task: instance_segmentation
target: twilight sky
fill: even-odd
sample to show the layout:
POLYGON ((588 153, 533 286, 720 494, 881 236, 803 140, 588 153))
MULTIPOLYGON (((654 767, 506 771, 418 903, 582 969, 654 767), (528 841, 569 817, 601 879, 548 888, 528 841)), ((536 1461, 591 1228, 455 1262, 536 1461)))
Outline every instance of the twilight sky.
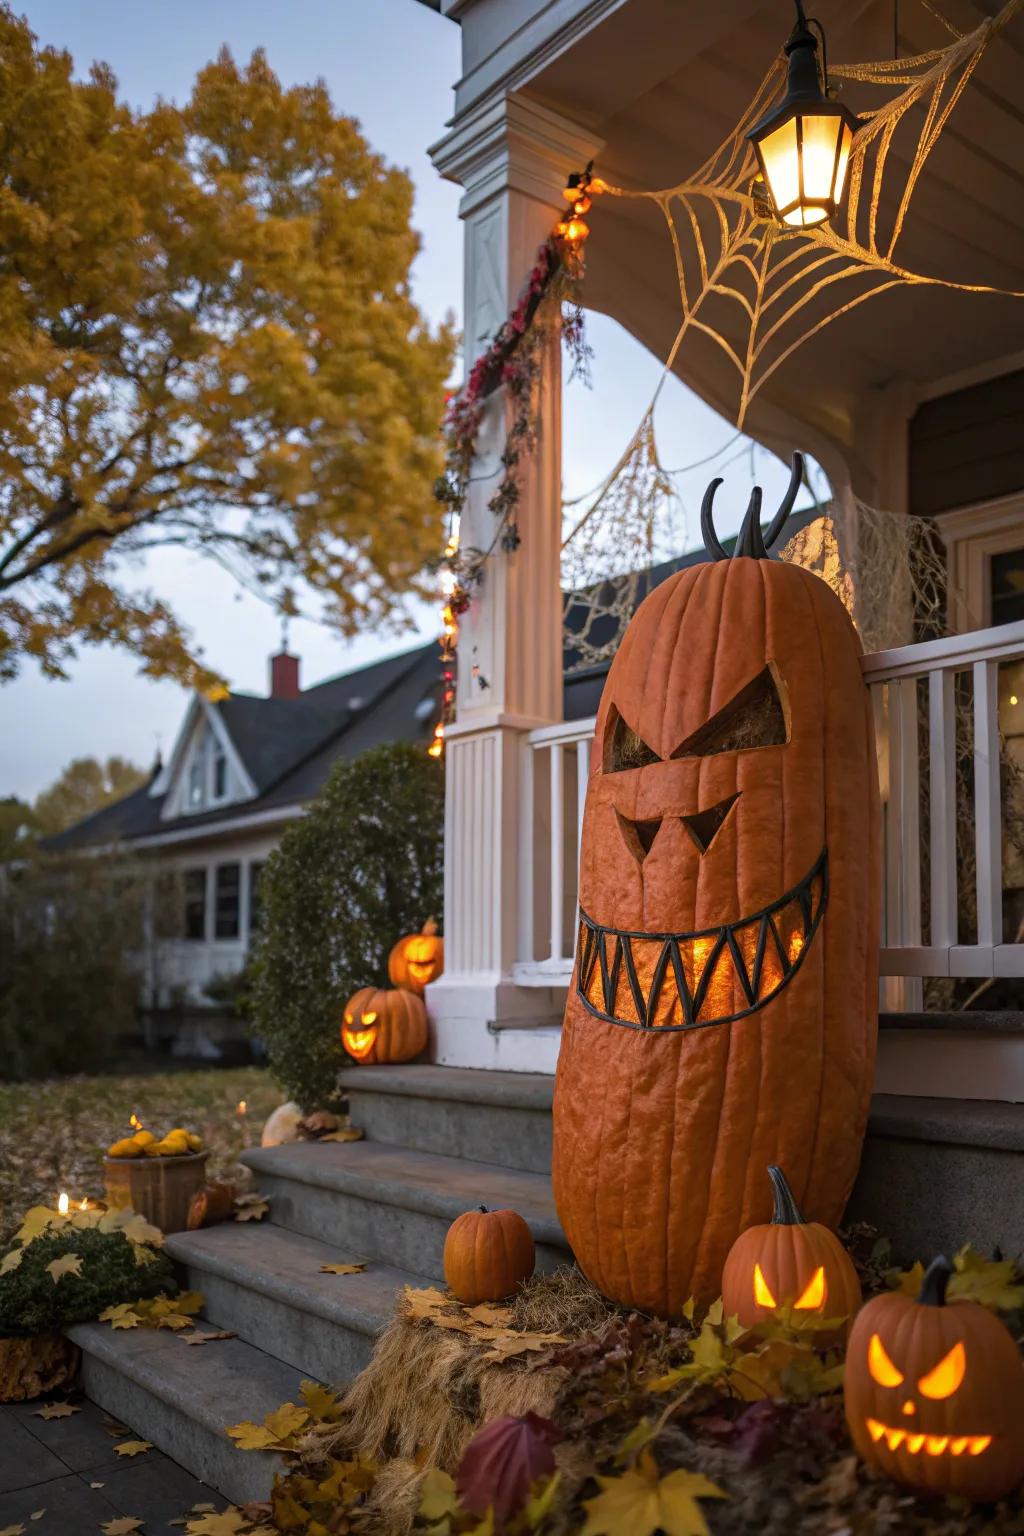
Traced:
MULTIPOLYGON (((42 42, 69 49, 81 76, 96 58, 113 66, 125 99, 147 108, 157 95, 180 101, 188 96, 195 73, 226 44, 241 61, 260 45, 285 84, 325 77, 337 108, 359 119, 372 147, 411 174, 416 187, 415 223, 424 245, 413 272, 416 300, 434 322, 450 311, 461 320, 462 238, 457 213, 459 189, 437 177, 425 150, 441 136, 452 108, 451 86, 459 74, 459 28, 412 0, 260 0, 178 0, 174 6, 120 0, 15 0, 42 42)), ((33 798, 74 756, 120 754, 148 766, 158 746, 167 755, 185 711, 188 696, 178 685, 141 678, 134 658, 107 647, 83 650, 65 682, 48 681, 29 663, 15 683, 0 686, 0 794, 33 798)), ((270 608, 239 590, 218 566, 170 549, 153 556, 138 581, 167 598, 187 623, 208 659, 240 691, 265 692, 268 656, 279 646, 279 622, 270 608)), ((564 403, 564 480, 566 497, 594 487, 615 461, 651 399, 660 364, 612 321, 593 315, 589 335, 595 352, 592 391, 573 384, 564 403)), ((348 643, 312 621, 293 621, 290 644, 302 657, 303 683, 311 683, 427 639, 437 628, 432 609, 414 613, 419 628, 405 636, 365 636, 348 643)), ((658 407, 657 428, 664 463, 673 468, 707 456, 735 437, 732 428, 674 379, 669 381, 658 407)), ((688 544, 697 540, 695 509, 708 478, 743 445, 735 441, 717 466, 704 466, 679 481, 688 544)), ((723 532, 746 503, 751 461, 747 455, 730 470, 741 483, 736 495, 721 497, 723 532)), ((785 485, 787 471, 759 448, 754 462, 769 505, 785 485)))

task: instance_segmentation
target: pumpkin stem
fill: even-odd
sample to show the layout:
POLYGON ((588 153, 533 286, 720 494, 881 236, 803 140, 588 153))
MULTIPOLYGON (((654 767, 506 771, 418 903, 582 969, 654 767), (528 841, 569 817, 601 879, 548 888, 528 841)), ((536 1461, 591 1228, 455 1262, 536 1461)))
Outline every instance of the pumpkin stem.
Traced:
POLYGON ((782 1170, 776 1165, 769 1165, 767 1171, 773 1188, 774 1206, 771 1224, 790 1225, 804 1224, 804 1219, 795 1201, 792 1191, 782 1170))
POLYGON ((944 1256, 939 1255, 932 1262, 925 1273, 917 1300, 919 1304, 937 1306, 945 1305, 947 1287, 954 1268, 944 1256))
POLYGON ((488 1214, 488 1209, 485 1205, 481 1204, 478 1209, 481 1214, 488 1214))
POLYGON ((433 916, 429 916, 421 928, 421 934, 430 937, 436 936, 438 932, 438 926, 437 922, 433 916))

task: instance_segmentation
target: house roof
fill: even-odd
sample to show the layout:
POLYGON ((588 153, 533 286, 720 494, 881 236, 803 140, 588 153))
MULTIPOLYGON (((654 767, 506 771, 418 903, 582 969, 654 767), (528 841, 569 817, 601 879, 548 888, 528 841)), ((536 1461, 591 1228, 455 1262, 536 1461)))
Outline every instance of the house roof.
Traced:
MULTIPOLYGON (((374 747, 397 741, 426 743, 432 733, 440 702, 441 680, 437 646, 434 641, 307 688, 295 700, 236 694, 214 705, 258 795, 201 813, 164 818, 165 793, 153 794, 153 780, 45 842, 55 852, 133 842, 159 835, 205 833, 218 825, 304 803, 319 791, 336 760, 353 758, 374 747), (431 709, 417 709, 429 699, 431 709)), ((567 611, 564 656, 563 714, 566 720, 590 718, 596 712, 610 662, 582 667, 575 641, 588 614, 583 602, 567 611)), ((707 559, 702 548, 650 568, 641 574, 636 603, 675 572, 707 559)), ((593 621, 588 638, 596 648, 613 639, 619 622, 608 614, 593 621)), ((819 511, 813 507, 790 518, 792 532, 806 525, 819 511)), ((735 539, 723 539, 723 544, 730 552, 735 539)))

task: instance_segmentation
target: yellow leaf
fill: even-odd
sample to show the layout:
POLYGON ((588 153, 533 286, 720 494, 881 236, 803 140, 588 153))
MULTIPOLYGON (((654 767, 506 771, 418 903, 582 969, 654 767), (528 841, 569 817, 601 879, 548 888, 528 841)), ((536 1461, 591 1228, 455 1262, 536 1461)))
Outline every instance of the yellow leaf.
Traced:
POLYGON ((615 1456, 615 1464, 623 1465, 630 1461, 651 1440, 654 1431, 652 1423, 647 1417, 640 1419, 627 1434, 615 1456))
POLYGON ((512 1312, 510 1307, 485 1303, 482 1303, 466 1308, 467 1316, 480 1324, 498 1326, 507 1329, 512 1320, 512 1312))
POLYGON ((321 1422, 335 1422, 341 1415, 341 1406, 337 1394, 318 1383, 310 1381, 302 1381, 300 1394, 312 1418, 321 1422))
POLYGON ((715 1484, 701 1474, 679 1469, 661 1478, 650 1450, 644 1450, 636 1467, 616 1477, 598 1477, 602 1493, 583 1504, 588 1514, 582 1536, 653 1536, 659 1531, 668 1536, 710 1536, 697 1500, 704 1498, 722 1498, 727 1497, 715 1484))
POLYGON ((237 1448, 244 1451, 272 1449, 280 1438, 264 1426, 258 1425, 251 1421, 244 1421, 236 1425, 227 1427, 226 1433, 237 1442, 237 1448))
POLYGON ((0 1530, 0 1536, 24 1536, 25 1528, 24 1524, 11 1524, 0 1530))
POLYGON ((242 1536, 251 1530, 251 1523, 237 1507, 230 1506, 221 1513, 205 1513, 191 1517, 187 1525, 187 1536, 242 1536))
POLYGON ((104 1523, 99 1527, 105 1536, 131 1536, 142 1529, 143 1521, 136 1517, 120 1517, 104 1523))
POLYGON ((354 1264, 325 1264, 320 1266, 320 1272, 343 1276, 365 1272, 367 1266, 364 1262, 354 1264))
POLYGON ((131 1243, 148 1244, 157 1247, 162 1246, 164 1238, 161 1230, 148 1221, 140 1214, 127 1207, 102 1213, 98 1223, 99 1230, 103 1232, 122 1231, 131 1243))
POLYGON ((1024 1284, 1020 1283, 1014 1260, 990 1261, 967 1245, 954 1256, 955 1272, 949 1281, 948 1292, 949 1299, 970 1299, 997 1311, 1011 1311, 1024 1306, 1024 1284))
POLYGON ((309 1419, 309 1410, 296 1404, 287 1403, 265 1416, 264 1425, 279 1439, 284 1439, 293 1434, 306 1425, 309 1419))
POLYGON ((69 1253, 47 1265, 46 1270, 56 1285, 65 1274, 77 1277, 81 1276, 82 1256, 78 1254, 69 1253))
POLYGON ((132 1458, 147 1451, 152 1448, 152 1443, 144 1440, 128 1440, 118 1443, 114 1448, 115 1454, 121 1457, 132 1458))
POLYGON ((169 1314, 158 1317, 156 1327, 174 1330, 187 1330, 193 1327, 194 1319, 190 1316, 179 1314, 169 1314))
POLYGON ((256 1192, 235 1198, 235 1221, 244 1222, 254 1220, 261 1220, 269 1213, 269 1202, 256 1192))
POLYGON ((214 1331, 201 1331, 182 1333, 178 1335, 185 1344, 192 1346, 202 1346, 210 1342, 235 1338, 237 1334, 229 1330, 216 1330, 214 1331))
POLYGON ((364 1139, 365 1133, 362 1128, 352 1127, 344 1127, 336 1131, 328 1133, 316 1139, 326 1142, 346 1143, 358 1141, 364 1139))
POLYGON ((24 1256, 24 1248, 20 1247, 14 1247, 7 1254, 0 1264, 0 1276, 4 1275, 11 1272, 19 1266, 24 1256))
POLYGON ((419 1515, 425 1519, 435 1521, 458 1513, 458 1505, 453 1478, 440 1468, 432 1467, 427 1470, 420 1487, 419 1515))
POLYGON ((141 1320, 138 1314, 130 1304, 124 1303, 109 1307, 99 1314, 99 1321, 109 1321, 113 1329, 127 1329, 139 1326, 141 1320))
POLYGON ((15 1241, 26 1246, 52 1225, 61 1225, 64 1219, 56 1212, 44 1206, 34 1206, 23 1217, 22 1224, 15 1237, 15 1241))
POLYGON ((916 1299, 921 1287, 924 1274, 924 1265, 918 1260, 908 1272, 894 1272, 888 1278, 894 1289, 900 1293, 916 1299))
POLYGON ((65 1403, 52 1403, 34 1411, 34 1415, 46 1420, 56 1419, 68 1417, 80 1411, 78 1407, 65 1403))
POLYGON ((552 1510, 562 1476, 557 1470, 549 1479, 532 1493, 525 1507, 525 1518, 529 1530, 535 1530, 552 1510))

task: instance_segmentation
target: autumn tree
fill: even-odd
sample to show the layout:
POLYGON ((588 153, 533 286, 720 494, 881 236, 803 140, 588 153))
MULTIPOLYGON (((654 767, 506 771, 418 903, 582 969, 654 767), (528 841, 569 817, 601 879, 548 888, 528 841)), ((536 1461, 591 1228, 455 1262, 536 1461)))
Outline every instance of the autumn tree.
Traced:
POLYGON ((143 783, 147 777, 139 767, 118 756, 110 756, 104 763, 89 757, 74 759, 62 772, 55 782, 37 796, 34 808, 34 822, 44 835, 51 835, 73 825, 109 803, 121 799, 143 783))
POLYGON ((133 590, 130 574, 154 548, 181 546, 219 560, 288 612, 296 582, 314 589, 326 617, 344 632, 394 619, 438 539, 438 512, 429 490, 439 467, 436 432, 453 342, 447 328, 433 334, 412 302, 408 278, 419 240, 410 227, 412 183, 371 151, 354 121, 336 112, 323 83, 284 89, 258 51, 244 70, 225 52, 199 74, 187 105, 159 102, 145 113, 118 102, 116 80, 104 65, 79 83, 68 54, 39 46, 26 24, 5 7, 0 14, 0 676, 12 677, 26 654, 57 676, 80 643, 114 642, 137 654, 149 674, 209 683, 172 609, 152 592, 133 590))

